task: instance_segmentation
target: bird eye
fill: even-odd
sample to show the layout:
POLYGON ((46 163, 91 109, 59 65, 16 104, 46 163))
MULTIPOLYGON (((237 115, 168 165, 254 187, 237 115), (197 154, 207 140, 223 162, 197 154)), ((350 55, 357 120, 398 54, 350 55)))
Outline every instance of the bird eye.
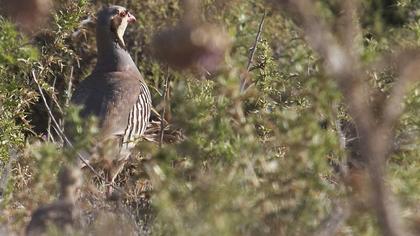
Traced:
POLYGON ((119 12, 119 16, 121 17, 125 17, 128 13, 128 10, 123 11, 119 12))

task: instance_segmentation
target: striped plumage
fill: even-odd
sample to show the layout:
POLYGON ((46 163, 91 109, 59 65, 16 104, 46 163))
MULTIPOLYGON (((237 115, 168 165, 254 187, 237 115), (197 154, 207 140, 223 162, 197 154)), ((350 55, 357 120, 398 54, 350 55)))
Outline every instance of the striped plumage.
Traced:
POLYGON ((136 102, 130 112, 128 118, 126 129, 125 129, 122 141, 122 150, 130 150, 133 148, 135 140, 143 135, 149 123, 149 119, 151 111, 151 96, 148 88, 146 84, 141 83, 140 88, 140 94, 136 102))
POLYGON ((129 157, 132 149, 135 145, 135 141, 139 139, 144 133, 148 125, 152 106, 150 92, 140 72, 127 51, 123 38, 125 27, 136 19, 125 8, 118 6, 111 6, 103 9, 98 13, 96 35, 98 51, 98 58, 96 66, 92 74, 82 81, 74 93, 72 100, 74 104, 82 106, 81 117, 96 116, 99 121, 100 134, 98 138, 98 145, 111 150, 104 151, 104 158, 111 160, 112 165, 105 170, 110 181, 113 182, 115 177, 121 170, 125 162, 129 157))

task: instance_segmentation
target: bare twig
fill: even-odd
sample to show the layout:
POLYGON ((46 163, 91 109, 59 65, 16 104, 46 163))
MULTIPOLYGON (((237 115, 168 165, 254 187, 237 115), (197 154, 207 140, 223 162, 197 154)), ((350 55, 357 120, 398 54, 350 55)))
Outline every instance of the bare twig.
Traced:
MULTIPOLYGON (((263 29, 264 21, 265 23, 266 12, 264 11, 263 15, 259 24, 258 31, 255 38, 254 42, 249 55, 246 70, 247 68, 247 72, 249 72, 252 66, 252 64, 255 54, 261 35, 263 29)), ((243 92, 249 87, 248 82, 249 84, 247 77, 242 77, 240 83, 240 91, 243 92)))
POLYGON ((65 107, 68 107, 72 96, 71 90, 72 92, 73 78, 74 68, 75 67, 71 66, 69 79, 67 88, 66 93, 65 107))
MULTIPOLYGON (((51 118, 58 134, 62 137, 66 144, 70 147, 75 150, 74 146, 63 132, 59 124, 55 118, 47 102, 46 98, 38 81, 36 77, 35 72, 36 71, 32 70, 32 76, 34 80, 37 85, 38 89, 44 104, 48 112, 48 114, 51 118)), ((90 169, 92 173, 102 180, 106 185, 110 185, 111 186, 116 190, 122 193, 123 193, 127 194, 121 189, 113 183, 107 181, 107 179, 100 174, 100 173, 96 171, 92 165, 90 165, 88 161, 77 151, 77 155, 78 157, 82 162, 84 164, 90 169)))
POLYGON ((54 102, 58 109, 61 114, 64 114, 64 112, 62 108, 61 107, 60 103, 58 101, 55 91, 55 87, 57 79, 57 77, 54 77, 54 79, 52 87, 53 90, 51 94, 51 100, 54 102))
POLYGON ((35 72, 36 71, 32 70, 32 76, 37 86, 42 99, 45 106, 51 119, 52 120, 54 125, 55 125, 57 130, 59 134, 59 136, 62 132, 59 124, 55 118, 50 107, 42 90, 42 88, 38 81, 36 77, 35 72))
POLYGON ((247 70, 249 71, 251 67, 253 60, 257 47, 258 43, 260 39, 263 28, 264 22, 265 22, 266 12, 264 11, 263 15, 259 24, 258 30, 253 46, 252 46, 250 54, 247 65, 247 70))
MULTIPOLYGON (((48 137, 47 138, 48 141, 53 141, 51 142, 55 143, 54 136, 51 131, 51 117, 48 116, 48 120, 47 133, 48 137)), ((53 89, 53 94, 54 92, 54 86, 55 88, 56 79, 54 79, 52 87, 53 89)), ((50 103, 50 106, 52 106, 52 100, 50 103)))
POLYGON ((165 126, 164 122, 166 113, 166 108, 168 101, 169 92, 170 78, 169 67, 167 67, 167 74, 165 79, 163 95, 163 106, 161 116, 161 129, 160 133, 159 146, 162 147, 163 140, 164 136, 164 132, 165 126))
POLYGON ((51 131, 51 119, 52 118, 48 117, 47 126, 47 135, 48 135, 47 139, 48 141, 52 141, 54 144, 55 142, 53 135, 51 131))

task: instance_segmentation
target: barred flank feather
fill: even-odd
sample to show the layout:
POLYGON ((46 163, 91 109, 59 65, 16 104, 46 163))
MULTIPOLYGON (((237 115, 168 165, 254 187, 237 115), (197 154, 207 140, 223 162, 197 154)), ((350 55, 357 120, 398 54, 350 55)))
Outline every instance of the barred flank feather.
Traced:
POLYGON ((121 152, 128 151, 133 148, 135 144, 134 141, 143 135, 149 123, 150 114, 152 105, 151 100, 151 96, 148 88, 146 84, 141 83, 140 90, 140 94, 137 101, 131 110, 129 115, 126 129, 125 129, 122 143, 121 152))

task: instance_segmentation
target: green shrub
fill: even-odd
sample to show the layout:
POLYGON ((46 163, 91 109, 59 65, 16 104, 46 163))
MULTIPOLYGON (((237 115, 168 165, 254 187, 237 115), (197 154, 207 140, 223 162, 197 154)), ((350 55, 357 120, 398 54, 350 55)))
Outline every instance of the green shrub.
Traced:
MULTIPOLYGON (((155 235, 310 235, 333 210, 337 202, 353 199, 352 191, 342 181, 331 164, 345 161, 345 152, 341 149, 336 128, 337 119, 349 118, 336 84, 322 68, 322 59, 310 49, 300 27, 265 1, 229 1, 203 0, 201 19, 219 25, 231 36, 232 44, 221 70, 205 78, 192 71, 173 71, 153 58, 151 44, 153 34, 166 27, 175 25, 182 16, 182 6, 179 1, 78 1, 62 0, 56 2, 50 25, 33 37, 24 36, 6 19, 0 18, 0 157, 3 163, 7 162, 10 148, 18 150, 22 157, 14 164, 7 200, 0 209, 6 213, 0 219, 14 231, 21 232, 32 210, 42 204, 53 201, 57 196, 55 177, 60 167, 75 160, 75 151, 63 150, 60 140, 53 130, 44 105, 32 76, 34 72, 60 125, 65 122, 75 122, 79 132, 75 144, 77 150, 92 146, 95 129, 94 122, 82 120, 68 104, 72 89, 91 72, 95 62, 95 44, 92 29, 76 34, 81 20, 94 13, 101 5, 109 3, 125 4, 138 19, 138 23, 128 27, 126 40, 130 53, 151 88, 154 104, 159 112, 167 105, 166 117, 172 127, 181 130, 185 137, 184 141, 164 144, 161 149, 155 144, 143 142, 138 145, 139 155, 134 158, 120 178, 119 184, 127 192, 137 192, 135 185, 147 176, 153 182, 154 190, 151 196, 155 221, 148 223, 155 235), (249 75, 254 84, 246 93, 239 93, 239 82, 248 61, 249 49, 253 44, 263 12, 268 13, 249 75), (171 78, 169 104, 163 104, 163 85, 167 76, 171 78), (39 139, 47 134, 48 141, 39 139)), ((390 10, 388 1, 365 1, 360 9, 362 33, 361 61, 365 65, 401 47, 418 48, 420 40, 419 7, 417 1, 395 1, 390 10)), ((417 83, 405 98, 405 111, 397 127, 398 148, 388 162, 389 184, 402 204, 405 220, 415 226, 419 216, 415 210, 420 196, 419 185, 419 154, 420 94, 417 83)), ((340 230, 340 235, 379 235, 378 225, 369 209, 354 207, 351 215, 340 230)), ((366 72, 369 82, 387 97, 396 79, 394 68, 366 72)), ((82 189, 85 213, 101 209, 111 211, 113 204, 105 201, 87 189, 82 189)), ((324 0, 318 3, 319 10, 331 24, 338 15, 336 1, 324 0)), ((141 198, 134 194, 122 198, 130 213, 139 217, 139 209, 129 208, 141 198)), ((85 185, 98 184, 97 178, 90 176, 85 185)))

